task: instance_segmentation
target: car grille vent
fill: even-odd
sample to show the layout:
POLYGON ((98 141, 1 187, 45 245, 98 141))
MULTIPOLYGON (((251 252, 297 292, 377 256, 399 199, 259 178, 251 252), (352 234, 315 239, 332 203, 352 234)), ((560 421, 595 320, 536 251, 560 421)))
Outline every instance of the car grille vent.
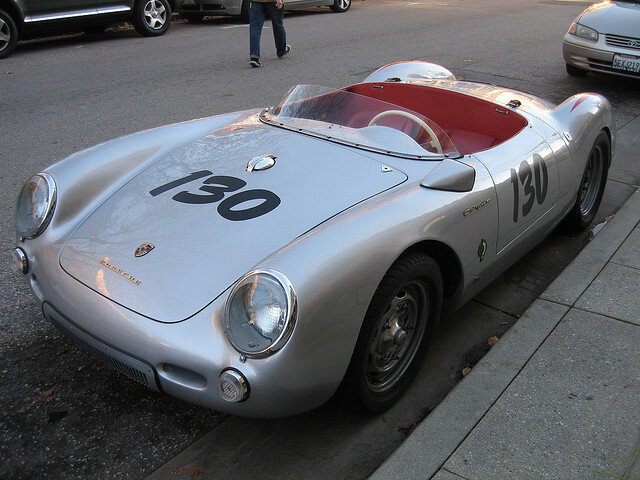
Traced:
POLYGON ((65 334, 81 347, 89 352, 112 368, 147 387, 156 390, 160 390, 156 380, 156 376, 155 371, 151 365, 146 362, 114 348, 106 344, 85 332, 68 320, 58 312, 52 306, 45 302, 43 305, 43 312, 46 318, 52 322, 52 324, 65 334))
POLYGON ((96 348, 86 343, 82 342, 85 349, 112 368, 149 388, 152 388, 147 379, 146 375, 142 372, 114 358, 107 353, 96 348))
POLYGON ((610 46, 628 48, 636 50, 640 50, 640 38, 629 37, 620 35, 606 34, 605 37, 605 43, 610 46))

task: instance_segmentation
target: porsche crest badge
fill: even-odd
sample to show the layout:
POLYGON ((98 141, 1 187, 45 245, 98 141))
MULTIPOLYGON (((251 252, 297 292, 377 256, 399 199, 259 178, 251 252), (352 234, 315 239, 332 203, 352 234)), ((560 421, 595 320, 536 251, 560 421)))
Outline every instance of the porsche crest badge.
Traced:
POLYGON ((134 253, 135 257, 141 257, 152 251, 155 247, 152 243, 145 242, 138 247, 134 253))

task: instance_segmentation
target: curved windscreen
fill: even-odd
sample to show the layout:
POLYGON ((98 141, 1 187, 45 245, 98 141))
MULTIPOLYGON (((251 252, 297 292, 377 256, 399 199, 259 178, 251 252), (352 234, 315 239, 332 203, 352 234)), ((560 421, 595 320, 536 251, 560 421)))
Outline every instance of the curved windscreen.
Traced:
POLYGON ((445 131, 433 121, 416 112, 403 107, 366 96, 342 90, 332 90, 328 88, 310 85, 298 85, 289 91, 280 104, 273 110, 267 110, 260 116, 265 122, 360 148, 393 155, 415 158, 434 159, 459 155, 445 131))

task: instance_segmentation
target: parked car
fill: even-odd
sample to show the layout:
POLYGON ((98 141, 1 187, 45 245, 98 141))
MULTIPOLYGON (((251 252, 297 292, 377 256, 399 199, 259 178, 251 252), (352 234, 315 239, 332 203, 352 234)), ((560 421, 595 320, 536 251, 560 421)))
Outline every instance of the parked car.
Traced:
POLYGON ((25 183, 16 208, 17 243, 13 253, 13 266, 29 284, 48 321, 115 368, 147 386, 194 403, 238 415, 272 417, 295 414, 319 406, 335 393, 350 407, 381 412, 397 400, 411 381, 442 311, 454 311, 538 243, 564 219, 578 229, 592 222, 603 193, 616 136, 609 101, 596 94, 576 94, 559 105, 508 88, 457 80, 445 68, 420 62, 401 62, 379 69, 362 82, 337 90, 309 85, 292 88, 277 107, 232 113, 149 130, 104 143, 52 165, 25 183))
POLYGON ((118 2, 107 0, 88 1, 84 0, 0 0, 0 58, 5 58, 13 52, 19 39, 25 36, 57 31, 82 30, 92 33, 100 32, 112 24, 130 20, 138 33, 145 36, 156 36, 164 34, 170 26, 172 11, 179 9, 182 0, 122 0, 118 2))
POLYGON ((640 0, 606 0, 591 6, 581 13, 571 25, 563 40, 563 52, 567 74, 575 76, 583 76, 589 71, 600 72, 635 78, 640 78, 640 0))
MULTIPOLYGON (((187 21, 194 23, 199 23, 206 15, 227 15, 236 16, 245 21, 249 21, 249 16, 250 0, 220 0, 213 4, 207 0, 184 0, 182 6, 178 11, 187 21)), ((306 8, 327 6, 334 12, 345 12, 351 7, 351 0, 287 0, 285 3, 285 9, 290 10, 306 8)))

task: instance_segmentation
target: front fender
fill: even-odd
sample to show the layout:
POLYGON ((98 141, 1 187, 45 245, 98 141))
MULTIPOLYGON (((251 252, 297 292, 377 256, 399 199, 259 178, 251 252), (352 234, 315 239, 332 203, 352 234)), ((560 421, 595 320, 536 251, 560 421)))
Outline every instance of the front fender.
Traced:
MULTIPOLYGON (((495 217, 496 204, 493 184, 487 172, 481 171, 474 191, 469 193, 438 191, 422 187, 419 181, 397 187, 348 210, 299 238, 291 244, 268 257, 256 266, 272 268, 285 274, 293 284, 298 298, 298 321, 288 344, 271 361, 287 366, 287 379, 295 385, 315 385, 326 396, 317 403, 323 403, 338 387, 348 366, 369 304, 382 279, 392 264, 407 250, 431 241, 446 245, 457 257, 462 268, 459 297, 464 299, 467 288, 473 285, 467 274, 479 267, 478 244, 483 238, 493 245, 496 237, 495 223, 487 220, 495 217), (464 215, 470 205, 477 205, 480 210, 464 215), (492 199, 485 208, 480 207, 487 198, 492 199)), ((494 252, 486 254, 493 260, 494 252)), ((483 266, 490 262, 486 257, 483 266)))
POLYGON ((55 211, 47 231, 49 239, 62 238, 68 235, 102 203, 130 180, 168 153, 197 138, 232 122, 242 116, 243 112, 211 117, 152 129, 128 135, 94 146, 63 159, 44 170, 54 178, 58 192, 55 211))

